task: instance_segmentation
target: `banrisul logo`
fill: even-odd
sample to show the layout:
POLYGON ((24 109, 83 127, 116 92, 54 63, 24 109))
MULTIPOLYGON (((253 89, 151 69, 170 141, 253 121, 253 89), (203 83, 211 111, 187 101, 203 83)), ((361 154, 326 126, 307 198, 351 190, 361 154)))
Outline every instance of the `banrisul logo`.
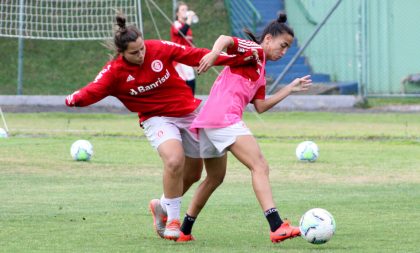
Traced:
POLYGON ((165 74, 157 79, 155 82, 148 84, 139 86, 135 89, 130 89, 130 95, 137 95, 141 93, 146 92, 150 90, 154 89, 165 83, 170 77, 170 73, 168 69, 166 69, 165 74))

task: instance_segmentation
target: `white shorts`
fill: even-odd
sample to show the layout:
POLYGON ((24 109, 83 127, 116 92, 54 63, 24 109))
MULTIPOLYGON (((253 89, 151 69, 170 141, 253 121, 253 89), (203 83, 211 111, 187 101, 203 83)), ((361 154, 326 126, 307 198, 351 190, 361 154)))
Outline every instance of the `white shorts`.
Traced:
POLYGON ((190 81, 195 79, 195 75, 194 68, 190 66, 182 64, 183 63, 177 63, 175 66, 175 68, 181 78, 186 81, 190 81))
POLYGON ((187 115, 183 117, 172 117, 156 116, 148 119, 142 123, 146 137, 154 149, 158 149, 159 145, 168 140, 173 139, 179 140, 182 144, 185 152, 185 156, 193 158, 200 158, 199 146, 198 137, 198 133, 192 132, 189 128, 191 124, 197 115, 198 110, 187 115))
POLYGON ((251 135, 253 134, 243 121, 234 124, 227 127, 221 128, 208 128, 199 130, 200 150, 200 156, 203 158, 212 158, 219 157, 223 156, 226 152, 228 147, 232 145, 236 140, 238 136, 251 135))

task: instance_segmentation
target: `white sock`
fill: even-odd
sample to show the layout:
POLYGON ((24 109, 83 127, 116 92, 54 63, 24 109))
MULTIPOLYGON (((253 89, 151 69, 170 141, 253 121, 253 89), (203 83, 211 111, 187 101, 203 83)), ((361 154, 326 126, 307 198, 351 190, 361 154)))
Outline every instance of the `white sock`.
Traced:
POLYGON ((161 198, 161 205, 163 209, 167 211, 168 219, 168 221, 175 219, 180 219, 180 215, 181 203, 182 197, 175 198, 171 199, 168 199, 163 196, 161 198))
POLYGON ((165 198, 163 193, 160 199, 160 204, 162 208, 165 212, 167 212, 166 205, 163 204, 165 198))

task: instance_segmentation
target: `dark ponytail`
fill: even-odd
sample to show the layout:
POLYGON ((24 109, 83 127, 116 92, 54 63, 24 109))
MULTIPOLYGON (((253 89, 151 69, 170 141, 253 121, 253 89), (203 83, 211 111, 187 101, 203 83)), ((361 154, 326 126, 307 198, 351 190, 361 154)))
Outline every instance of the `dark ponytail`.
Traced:
POLYGON ((244 31, 248 36, 251 40, 259 44, 261 44, 267 34, 271 34, 274 37, 278 35, 286 33, 294 37, 294 33, 292 28, 289 27, 286 23, 287 19, 287 15, 286 14, 281 12, 278 17, 277 20, 274 20, 267 25, 264 29, 262 34, 258 39, 249 29, 245 28, 244 31))
POLYGON ((114 35, 114 46, 118 53, 124 52, 127 48, 128 47, 128 43, 136 41, 139 37, 142 37, 142 33, 134 26, 131 25, 127 26, 126 23, 126 18, 120 13, 118 13, 116 17, 116 21, 117 29, 114 35))

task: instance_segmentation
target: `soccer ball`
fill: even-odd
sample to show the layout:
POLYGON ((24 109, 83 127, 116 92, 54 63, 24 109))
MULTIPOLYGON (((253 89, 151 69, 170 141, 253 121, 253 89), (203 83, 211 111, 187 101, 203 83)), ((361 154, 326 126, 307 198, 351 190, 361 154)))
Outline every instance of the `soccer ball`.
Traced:
POLYGON ((2 128, 0 128, 0 138, 7 138, 8 136, 7 132, 2 128))
POLYGON ((77 161, 89 161, 91 158, 93 154, 93 147, 91 143, 89 141, 85 140, 78 140, 72 144, 70 152, 73 159, 77 161))
POLYGON ((318 147, 314 142, 310 141, 304 141, 299 144, 296 149, 296 155, 299 161, 307 161, 312 162, 316 161, 319 155, 319 151, 318 147))
POLYGON ((313 244, 321 244, 325 243, 330 240, 335 232, 336 226, 335 220, 331 214, 327 210, 320 208, 309 209, 300 219, 299 228, 301 233, 301 237, 307 241, 313 244))

